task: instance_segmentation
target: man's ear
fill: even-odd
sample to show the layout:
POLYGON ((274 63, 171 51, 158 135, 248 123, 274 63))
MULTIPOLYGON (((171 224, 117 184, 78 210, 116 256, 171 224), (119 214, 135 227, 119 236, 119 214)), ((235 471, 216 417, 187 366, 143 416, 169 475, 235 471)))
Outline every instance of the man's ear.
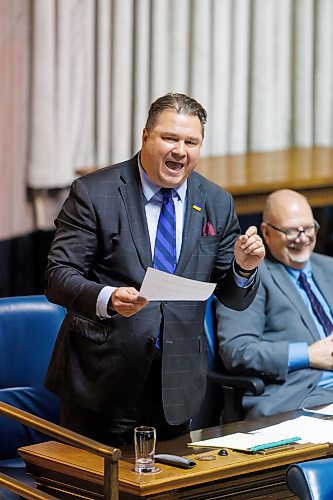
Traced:
POLYGON ((269 229, 268 225, 264 222, 262 222, 260 226, 261 232, 266 243, 267 241, 268 238, 269 240, 269 229))
POLYGON ((148 136, 148 132, 146 128, 144 128, 142 134, 142 146, 146 141, 148 136))

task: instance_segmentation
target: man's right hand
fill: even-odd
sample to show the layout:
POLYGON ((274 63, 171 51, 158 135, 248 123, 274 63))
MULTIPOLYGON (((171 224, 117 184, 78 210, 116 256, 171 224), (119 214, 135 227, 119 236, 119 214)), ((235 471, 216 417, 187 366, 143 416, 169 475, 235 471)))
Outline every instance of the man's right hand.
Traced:
POLYGON ((333 370, 333 333, 325 338, 318 341, 312 344, 308 349, 310 362, 310 367, 325 370, 333 370))
POLYGON ((118 287, 112 294, 109 301, 108 306, 108 310, 110 309, 125 317, 129 317, 133 315, 143 308, 149 301, 143 297, 139 295, 139 292, 135 288, 131 287, 118 287))

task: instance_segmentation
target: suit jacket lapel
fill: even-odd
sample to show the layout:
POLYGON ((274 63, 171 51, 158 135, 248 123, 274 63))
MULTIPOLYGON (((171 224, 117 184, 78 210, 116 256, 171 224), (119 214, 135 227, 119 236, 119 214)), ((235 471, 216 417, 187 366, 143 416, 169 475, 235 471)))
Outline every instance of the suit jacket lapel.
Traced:
POLYGON ((145 270, 148 266, 152 267, 152 259, 150 241, 148 228, 139 173, 137 159, 137 154, 125 167, 121 174, 121 179, 123 182, 120 186, 120 192, 124 203, 128 218, 130 232, 140 260, 145 270))
POLYGON ((205 211, 206 193, 200 189, 200 180, 193 175, 188 178, 187 196, 186 217, 183 232, 182 245, 179 260, 175 272, 178 275, 182 275, 189 260, 202 234, 203 220, 205 211), (198 211, 193 208, 193 204, 201 204, 202 210, 198 211))
POLYGON ((281 263, 268 261, 268 267, 270 270, 273 279, 277 285, 285 295, 287 295, 289 300, 293 303, 295 307, 299 312, 312 337, 315 341, 318 340, 319 335, 317 331, 317 328, 301 296, 295 288, 287 271, 281 263))
POLYGON ((321 261, 321 263, 317 263, 315 253, 312 259, 311 257, 311 261, 313 276, 317 286, 321 292, 327 303, 332 313, 333 313, 333 304, 332 281, 332 274, 328 273, 326 268, 321 261))

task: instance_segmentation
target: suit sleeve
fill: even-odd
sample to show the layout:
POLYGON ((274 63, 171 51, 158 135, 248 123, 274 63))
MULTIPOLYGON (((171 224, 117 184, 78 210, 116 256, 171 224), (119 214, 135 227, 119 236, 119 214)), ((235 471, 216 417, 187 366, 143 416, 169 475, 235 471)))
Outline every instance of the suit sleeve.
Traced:
MULTIPOLYGON (((266 307, 267 291, 261 282, 256 298, 246 311, 236 312, 216 302, 216 310, 217 332, 219 343, 220 355, 227 370, 232 373, 256 375, 267 380, 285 381, 288 373, 288 351, 289 341, 279 338, 279 331, 274 328, 272 324, 267 327, 266 320, 266 307)), ((278 325, 278 317, 274 324, 278 325)))
POLYGON ((84 184, 79 179, 73 182, 69 196, 65 202, 61 211, 56 220, 56 231, 53 243, 48 258, 48 264, 46 270, 46 295, 50 301, 60 304, 69 309, 95 316, 97 297, 103 286, 89 279, 89 273, 96 257, 98 243, 96 218, 92 203, 84 184))
POLYGON ((234 256, 234 246, 236 241, 240 234, 240 229, 238 219, 235 213, 234 208, 233 199, 229 193, 225 193, 226 197, 226 203, 223 207, 227 214, 223 226, 223 235, 219 245, 214 269, 210 279, 218 284, 217 285, 214 294, 222 304, 238 311, 241 311, 247 308, 255 298, 259 283, 258 273, 251 285, 245 288, 241 287, 236 284, 232 267, 232 263, 234 256))

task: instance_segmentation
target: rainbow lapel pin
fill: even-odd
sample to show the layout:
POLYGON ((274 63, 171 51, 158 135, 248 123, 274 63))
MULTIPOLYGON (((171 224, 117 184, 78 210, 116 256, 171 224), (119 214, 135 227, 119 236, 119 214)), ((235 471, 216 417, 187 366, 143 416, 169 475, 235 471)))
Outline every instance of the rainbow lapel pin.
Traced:
POLYGON ((202 210, 202 205, 198 203, 194 203, 192 206, 193 209, 199 212, 202 210))

